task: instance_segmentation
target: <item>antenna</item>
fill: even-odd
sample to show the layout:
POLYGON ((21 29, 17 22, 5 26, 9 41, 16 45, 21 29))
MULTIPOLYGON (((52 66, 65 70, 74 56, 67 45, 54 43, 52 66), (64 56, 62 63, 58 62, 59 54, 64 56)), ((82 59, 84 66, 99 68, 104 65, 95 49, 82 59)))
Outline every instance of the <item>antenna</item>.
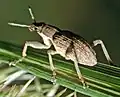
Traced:
POLYGON ((21 27, 27 27, 27 28, 31 26, 22 24, 13 23, 8 23, 9 25, 21 27))
POLYGON ((29 8, 28 9, 32 19, 34 22, 35 24, 36 22, 36 21, 31 8, 32 7, 28 6, 29 8))
MULTIPOLYGON (((8 23, 8 25, 16 26, 21 27, 27 27, 27 28, 31 26, 29 25, 22 24, 12 23, 8 23)), ((29 5, 28 9, 31 17, 34 22, 35 24, 36 22, 36 21, 33 14, 31 7, 29 5)))

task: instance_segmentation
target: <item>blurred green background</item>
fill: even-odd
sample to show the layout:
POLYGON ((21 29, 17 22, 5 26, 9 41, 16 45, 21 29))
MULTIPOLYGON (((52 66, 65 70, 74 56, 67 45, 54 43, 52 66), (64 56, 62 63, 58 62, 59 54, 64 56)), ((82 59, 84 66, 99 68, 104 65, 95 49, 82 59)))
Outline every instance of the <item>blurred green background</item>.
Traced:
MULTIPOLYGON (((71 31, 80 35, 90 42, 91 42, 96 39, 102 39, 104 42, 115 64, 119 64, 120 62, 120 11, 120 0, 1 0, 0 5, 0 30, 1 28, 0 35, 0 40, 11 42, 17 44, 23 45, 26 40, 38 40, 41 38, 35 33, 31 33, 25 28, 13 27, 8 25, 7 23, 9 22, 13 22, 25 24, 31 24, 32 21, 28 11, 28 5, 30 5, 33 9, 36 20, 41 21, 43 21, 52 25, 54 25, 62 29, 66 29, 71 30, 71 31)), ((97 50, 98 58, 100 55, 99 61, 103 62, 105 59, 103 54, 100 50, 102 49, 95 49, 97 50)))

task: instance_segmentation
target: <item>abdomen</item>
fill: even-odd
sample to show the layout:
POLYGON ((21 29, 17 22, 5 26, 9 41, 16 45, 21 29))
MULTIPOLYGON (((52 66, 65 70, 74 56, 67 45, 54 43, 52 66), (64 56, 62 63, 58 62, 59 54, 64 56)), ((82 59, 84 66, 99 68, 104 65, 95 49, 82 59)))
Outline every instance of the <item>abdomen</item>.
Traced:
POLYGON ((73 42, 75 52, 77 57, 77 59, 79 63, 84 65, 93 66, 97 64, 96 54, 95 54, 94 50, 90 47, 88 43, 80 41, 81 40, 74 40, 74 44, 73 42))

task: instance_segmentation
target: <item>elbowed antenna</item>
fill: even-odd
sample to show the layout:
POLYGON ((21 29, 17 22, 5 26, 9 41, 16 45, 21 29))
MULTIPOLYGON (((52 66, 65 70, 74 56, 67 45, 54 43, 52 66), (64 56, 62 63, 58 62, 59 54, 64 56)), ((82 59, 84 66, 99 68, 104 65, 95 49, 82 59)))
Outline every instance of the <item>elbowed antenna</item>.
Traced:
MULTIPOLYGON (((13 23, 8 23, 9 25, 21 27, 27 27, 27 28, 31 26, 22 24, 13 23)), ((36 21, 31 8, 29 5, 28 9, 31 17, 34 22, 35 24, 36 22, 36 21)))
POLYGON ((31 8, 32 7, 28 6, 29 8, 28 9, 32 19, 34 22, 35 24, 36 22, 36 21, 31 8))
MULTIPOLYGON (((21 27, 27 27, 27 28, 31 26, 29 25, 22 24, 12 23, 8 23, 8 25, 16 26, 21 27)), ((28 9, 31 17, 34 22, 35 24, 36 22, 36 21, 31 8, 29 5, 28 9)))
POLYGON ((21 27, 27 27, 27 28, 31 26, 22 24, 13 23, 8 23, 9 25, 21 27))

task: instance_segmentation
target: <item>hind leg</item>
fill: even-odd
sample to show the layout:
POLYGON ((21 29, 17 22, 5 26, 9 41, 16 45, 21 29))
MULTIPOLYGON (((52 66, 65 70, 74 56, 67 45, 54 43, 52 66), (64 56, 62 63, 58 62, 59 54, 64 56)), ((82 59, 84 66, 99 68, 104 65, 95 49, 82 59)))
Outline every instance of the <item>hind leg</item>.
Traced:
POLYGON ((94 46, 97 46, 99 43, 101 45, 103 52, 106 58, 109 63, 109 64, 113 64, 112 60, 111 59, 105 46, 102 40, 96 40, 94 41, 93 42, 94 46))
POLYGON ((81 81, 83 85, 83 88, 86 88, 87 85, 81 72, 78 65, 78 61, 76 60, 74 60, 74 63, 75 67, 78 77, 81 81))
POLYGON ((78 65, 78 59, 77 59, 75 54, 71 51, 69 52, 66 53, 66 58, 67 60, 71 60, 75 63, 74 64, 76 71, 77 74, 79 79, 80 79, 83 85, 83 89, 84 88, 88 87, 82 74, 78 65))

